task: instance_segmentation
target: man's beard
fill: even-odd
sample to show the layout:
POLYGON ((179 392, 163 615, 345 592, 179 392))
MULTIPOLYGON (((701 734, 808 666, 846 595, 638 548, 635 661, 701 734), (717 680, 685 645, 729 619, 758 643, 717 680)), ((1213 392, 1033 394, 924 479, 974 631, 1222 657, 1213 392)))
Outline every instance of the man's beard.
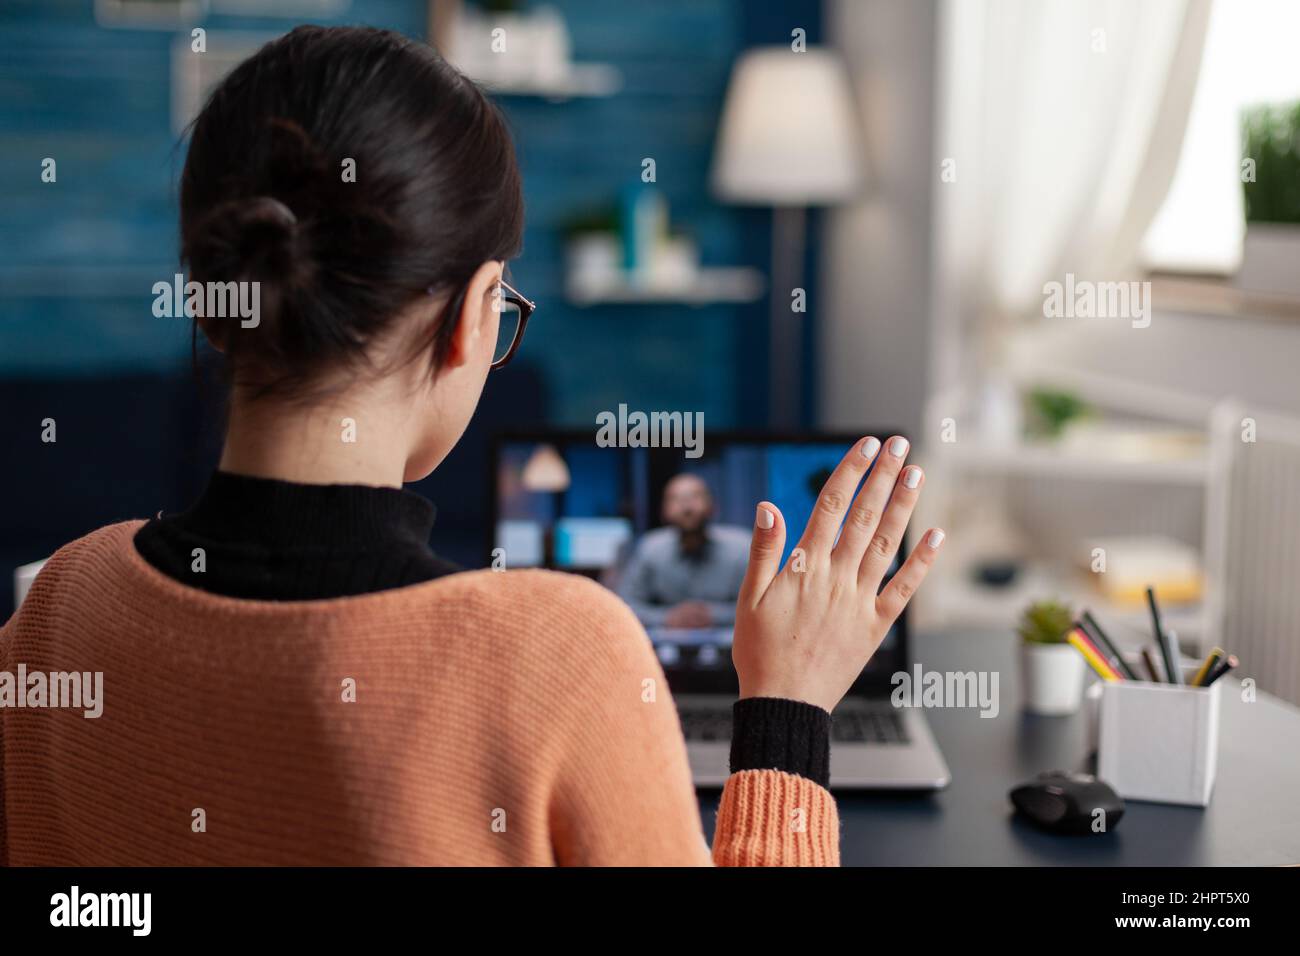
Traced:
POLYGON ((702 558, 706 550, 708 542, 707 536, 708 520, 703 518, 695 529, 689 530, 678 527, 679 548, 682 555, 690 559, 697 559, 702 558))

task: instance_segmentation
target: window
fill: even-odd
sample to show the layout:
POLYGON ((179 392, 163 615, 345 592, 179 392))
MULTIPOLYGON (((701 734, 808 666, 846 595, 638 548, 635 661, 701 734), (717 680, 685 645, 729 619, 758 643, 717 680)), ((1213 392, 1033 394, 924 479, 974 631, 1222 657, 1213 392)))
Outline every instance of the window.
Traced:
POLYGON ((1153 270, 1229 275, 1240 265, 1244 220, 1241 180, 1240 110, 1247 105, 1300 99, 1300 58, 1296 54, 1296 38, 1300 36, 1300 4, 1286 0, 1221 0, 1214 5, 1207 33, 1204 57, 1179 161, 1168 196, 1144 238, 1141 252, 1144 263, 1153 270))

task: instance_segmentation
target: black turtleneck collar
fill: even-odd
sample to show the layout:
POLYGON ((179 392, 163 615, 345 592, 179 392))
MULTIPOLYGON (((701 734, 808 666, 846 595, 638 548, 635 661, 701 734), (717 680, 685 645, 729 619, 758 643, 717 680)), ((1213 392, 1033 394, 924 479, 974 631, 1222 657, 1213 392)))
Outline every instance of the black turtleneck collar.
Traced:
POLYGON ((185 516, 191 532, 224 541, 257 543, 276 548, 298 549, 342 548, 351 549, 401 540, 427 545, 435 517, 435 507, 425 498, 400 488, 346 484, 317 485, 238 475, 217 470, 211 477, 205 492, 185 516))
POLYGON ((226 596, 278 600, 310 600, 365 593, 418 583, 459 569, 435 556, 427 544, 435 516, 434 506, 420 495, 397 488, 356 485, 310 485, 215 471, 203 495, 189 511, 152 520, 139 530, 134 543, 144 558, 162 572, 185 584, 226 596))

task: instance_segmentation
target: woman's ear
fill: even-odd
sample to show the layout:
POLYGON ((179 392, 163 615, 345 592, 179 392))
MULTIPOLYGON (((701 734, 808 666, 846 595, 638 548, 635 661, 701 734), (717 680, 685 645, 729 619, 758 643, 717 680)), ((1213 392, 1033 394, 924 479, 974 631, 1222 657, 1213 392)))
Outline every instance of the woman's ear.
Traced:
POLYGON ((195 320, 199 329, 211 347, 218 352, 225 354, 226 348, 224 334, 225 329, 218 323, 211 322, 207 319, 200 317, 195 320))
POLYGON ((499 261, 487 261, 477 269, 466 288, 447 353, 445 364, 453 367, 466 364, 486 348, 490 362, 491 351, 495 347, 498 316, 496 298, 500 293, 500 285, 504 264, 499 261))

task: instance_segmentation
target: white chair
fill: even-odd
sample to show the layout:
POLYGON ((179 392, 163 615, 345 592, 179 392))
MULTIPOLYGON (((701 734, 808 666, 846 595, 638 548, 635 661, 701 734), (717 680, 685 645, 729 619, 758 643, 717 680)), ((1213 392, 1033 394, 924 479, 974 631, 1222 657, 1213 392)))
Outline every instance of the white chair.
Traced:
POLYGON ((14 576, 14 591, 15 599, 14 604, 15 612, 22 603, 35 578, 46 562, 45 559, 15 568, 14 576))

